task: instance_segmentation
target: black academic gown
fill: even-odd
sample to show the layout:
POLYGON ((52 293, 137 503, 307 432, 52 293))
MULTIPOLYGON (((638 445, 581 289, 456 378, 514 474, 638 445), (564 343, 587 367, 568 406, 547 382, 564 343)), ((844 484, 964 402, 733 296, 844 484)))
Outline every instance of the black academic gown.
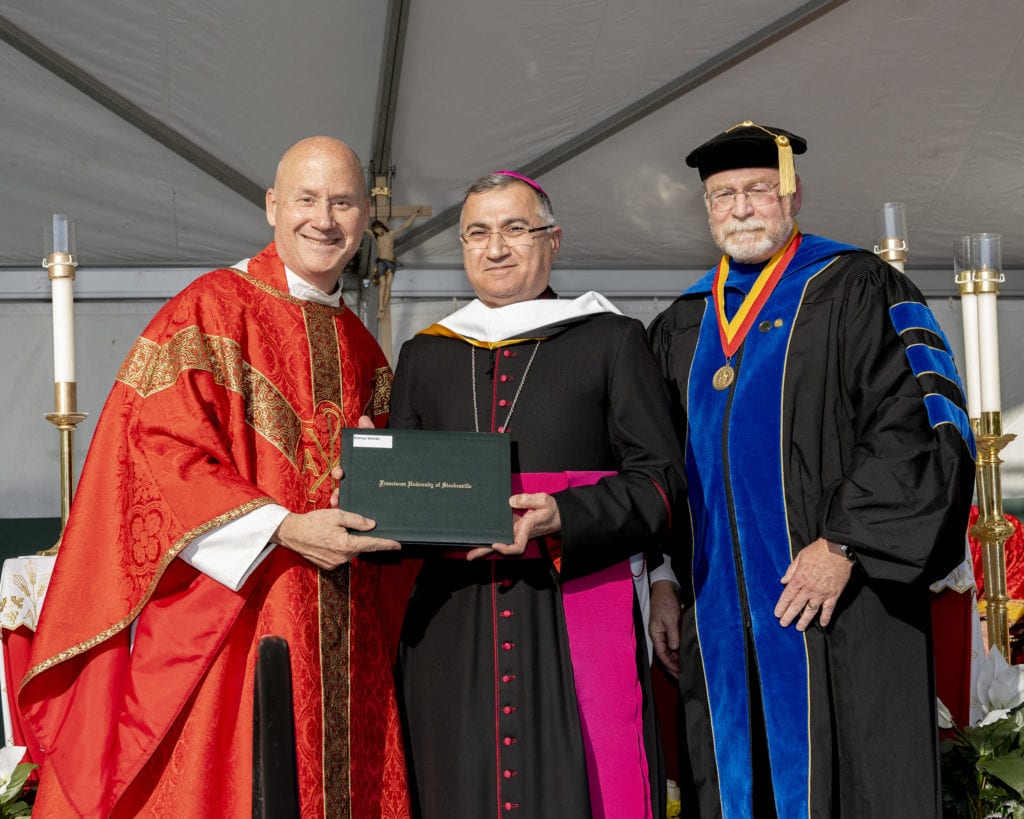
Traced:
MULTIPOLYGON (((722 391, 712 388, 713 373, 725 363, 707 275, 654 321, 648 334, 675 396, 677 417, 686 440, 687 477, 693 541, 674 564, 687 600, 680 661, 686 740, 697 802, 691 816, 728 818, 770 815, 772 800, 778 817, 936 817, 940 811, 928 586, 962 561, 974 477, 973 444, 961 388, 946 341, 914 284, 874 255, 808 235, 732 361, 736 382, 722 391), (796 552, 819 537, 850 546, 858 560, 828 628, 815 624, 803 634, 779 626, 772 610, 783 588, 779 581, 796 552)), ((748 290, 756 272, 733 265, 726 289, 748 290)))
MULTIPOLYGON (((589 574, 657 545, 669 530, 670 503, 682 486, 681 452, 671 424, 669 396, 638 321, 609 313, 574 320, 539 343, 530 340, 488 351, 457 338, 417 335, 402 347, 393 385, 390 424, 395 427, 491 432, 504 427, 512 440, 513 472, 616 471, 593 486, 564 490, 556 495, 562 523, 561 538, 542 543, 549 557, 560 552, 560 573, 550 559, 426 560, 405 617, 400 650, 400 686, 416 812, 427 819, 474 819, 515 816, 539 819, 590 817, 587 776, 560 594, 560 582, 589 574), (476 426, 471 359, 475 364, 476 426)), ((663 774, 650 701, 649 666, 643 636, 638 634, 636 662, 645 693, 644 727, 656 817, 664 815, 663 774)))

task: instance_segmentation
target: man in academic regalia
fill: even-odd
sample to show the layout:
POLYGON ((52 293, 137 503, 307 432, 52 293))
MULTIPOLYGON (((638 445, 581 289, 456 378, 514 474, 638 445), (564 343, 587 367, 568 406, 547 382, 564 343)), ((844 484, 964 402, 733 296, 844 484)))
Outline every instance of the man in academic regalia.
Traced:
POLYGON ((252 816, 253 672, 258 640, 269 633, 286 638, 290 649, 301 815, 374 819, 408 816, 408 795, 390 661, 379 619, 378 568, 352 558, 399 544, 355 533, 373 528, 373 521, 329 506, 341 430, 365 413, 386 421, 391 372, 375 341, 340 299, 340 275, 361 242, 369 207, 360 161, 346 144, 315 136, 286 151, 266 200, 275 241, 253 258, 202 276, 160 310, 128 354, 99 421, 46 598, 19 698, 45 759, 35 816, 192 816, 247 817, 252 816))
POLYGON ((559 300, 549 286, 551 266, 562 239, 548 197, 535 181, 508 170, 482 177, 467 190, 459 230, 466 272, 478 299, 405 343, 396 368, 390 422, 395 427, 473 431, 510 435, 513 455, 513 508, 519 511, 512 542, 454 555, 426 559, 406 614, 400 646, 401 687, 415 814, 430 819, 591 819, 641 819, 664 816, 664 785, 651 706, 648 662, 634 597, 629 556, 645 549, 654 555, 670 528, 670 508, 682 486, 681 455, 671 424, 668 393, 638 322, 623 316, 599 293, 559 300))
MULTIPOLYGON (((673 654, 679 622, 664 627, 655 649, 678 666, 694 804, 688 816, 736 817, 936 817, 941 815, 928 585, 960 563, 974 474, 974 444, 950 348, 921 294, 907 278, 869 252, 800 231, 795 221, 802 199, 791 156, 805 152, 807 142, 792 133, 747 121, 713 138, 686 157, 701 176, 712 235, 724 254, 719 264, 653 321, 648 334, 673 392, 685 452, 692 542, 672 564, 680 575, 683 610, 678 656, 673 654)), ((675 594, 674 584, 661 582, 652 590, 656 598, 675 594)))

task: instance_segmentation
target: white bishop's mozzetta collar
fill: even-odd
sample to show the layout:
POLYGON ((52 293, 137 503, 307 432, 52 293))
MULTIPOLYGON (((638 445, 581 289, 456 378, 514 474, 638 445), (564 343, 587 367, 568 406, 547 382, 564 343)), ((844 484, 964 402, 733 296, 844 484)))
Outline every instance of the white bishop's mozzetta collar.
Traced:
POLYGON ((515 303, 495 308, 487 307, 478 298, 437 323, 463 337, 485 342, 495 342, 523 335, 529 335, 531 331, 569 319, 602 313, 622 314, 606 297, 594 291, 590 291, 574 299, 538 299, 515 303))

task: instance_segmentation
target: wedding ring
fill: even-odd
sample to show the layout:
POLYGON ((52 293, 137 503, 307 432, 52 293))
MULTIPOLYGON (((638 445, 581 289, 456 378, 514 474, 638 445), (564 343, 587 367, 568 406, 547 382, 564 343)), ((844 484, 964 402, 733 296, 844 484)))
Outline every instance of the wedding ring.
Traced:
POLYGON ((810 603, 807 603, 805 607, 808 611, 817 611, 819 607, 818 605, 814 605, 810 603))

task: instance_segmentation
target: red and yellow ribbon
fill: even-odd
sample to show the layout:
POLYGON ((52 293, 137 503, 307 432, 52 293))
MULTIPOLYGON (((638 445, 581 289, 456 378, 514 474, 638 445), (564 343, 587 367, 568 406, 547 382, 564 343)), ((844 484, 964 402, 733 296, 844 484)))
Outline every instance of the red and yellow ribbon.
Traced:
POLYGON ((767 263, 744 298, 738 310, 731 320, 726 317, 725 306, 725 285, 729 270, 729 258, 724 254, 714 275, 713 296, 722 347, 727 358, 731 357, 740 346, 763 306, 779 281, 799 247, 802 236, 795 225, 788 241, 767 263))

